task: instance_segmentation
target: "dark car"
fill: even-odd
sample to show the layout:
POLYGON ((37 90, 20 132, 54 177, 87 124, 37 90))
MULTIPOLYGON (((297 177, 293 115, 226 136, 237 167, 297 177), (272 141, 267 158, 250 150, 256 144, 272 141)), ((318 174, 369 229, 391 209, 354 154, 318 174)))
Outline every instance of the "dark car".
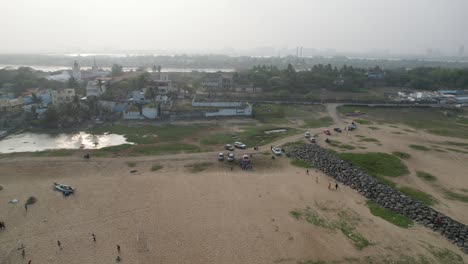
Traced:
POLYGON ((334 131, 341 133, 343 131, 339 128, 334 128, 334 131))

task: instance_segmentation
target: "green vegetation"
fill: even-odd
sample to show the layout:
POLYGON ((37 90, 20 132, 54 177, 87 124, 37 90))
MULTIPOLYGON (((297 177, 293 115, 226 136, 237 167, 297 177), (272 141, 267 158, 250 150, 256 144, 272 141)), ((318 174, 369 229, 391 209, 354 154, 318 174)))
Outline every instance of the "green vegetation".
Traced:
POLYGON ((468 203, 468 195, 460 194, 461 193, 456 193, 452 191, 448 190, 445 190, 444 194, 446 195, 444 197, 451 200, 454 200, 462 202, 468 203))
POLYGON ((442 143, 444 144, 454 146, 464 147, 468 147, 468 143, 460 142, 449 141, 445 141, 445 142, 442 143))
POLYGON ((424 192, 410 187, 405 186, 403 187, 398 188, 400 191, 408 196, 425 204, 431 206, 438 202, 437 201, 433 196, 424 192))
POLYGON ((438 263, 445 264, 463 264, 464 262, 462 257, 454 252, 450 250, 445 248, 441 248, 431 245, 427 243, 423 243, 426 245, 425 247, 434 257, 438 262, 438 263))
POLYGON ((374 130, 378 130, 381 128, 373 126, 368 126, 369 129, 374 130))
POLYGON ((328 117, 318 118, 319 117, 318 113, 324 113, 327 111, 323 105, 295 105, 273 104, 254 104, 253 114, 254 118, 265 124, 284 124, 289 122, 289 119, 299 119, 303 120, 306 124, 310 124, 312 128, 313 127, 317 127, 326 126, 332 123, 332 119, 328 117))
POLYGON ((468 151, 464 151, 452 148, 447 148, 447 150, 459 153, 468 154, 468 151))
POLYGON ((369 138, 365 137, 363 138, 362 138, 358 141, 367 142, 377 142, 377 143, 380 141, 374 138, 369 138))
POLYGON ((356 119, 353 121, 359 124, 366 125, 371 125, 372 123, 371 121, 362 119, 356 119))
POLYGON ((157 171, 163 168, 163 166, 158 164, 156 164, 151 167, 151 171, 157 171))
POLYGON ((202 149, 199 147, 194 145, 179 143, 166 143, 168 144, 148 145, 137 145, 132 148, 129 154, 133 156, 144 155, 158 155, 166 154, 189 153, 193 153, 202 152, 202 149))
POLYGON ((319 216, 319 215, 313 208, 307 207, 301 210, 296 210, 290 211, 290 215, 297 220, 304 220, 309 223, 314 225, 320 227, 333 231, 338 229, 352 242, 356 249, 361 250, 370 245, 371 243, 367 239, 357 232, 355 227, 359 222, 360 220, 357 214, 351 211, 347 211, 343 210, 338 212, 339 220, 337 221, 329 221, 319 216))
MULTIPOLYGON (((396 108, 374 107, 358 107, 342 106, 337 109, 341 112, 352 112, 357 111, 366 112, 368 119, 377 122, 393 124, 400 123, 411 127, 417 130, 423 130, 427 132, 439 135, 453 137, 468 139, 468 126, 464 123, 463 110, 450 110, 442 109, 420 108, 396 108)), ((403 130, 407 132, 415 133, 416 131, 408 129, 403 130)))
POLYGON ((407 159, 411 157, 411 155, 409 153, 396 151, 397 152, 392 152, 392 154, 402 159, 407 159))
POLYGON ((98 127, 92 129, 92 133, 97 134, 111 133, 116 134, 124 135, 128 141, 138 144, 152 144, 170 141, 179 141, 198 134, 203 133, 210 129, 211 127, 207 125, 191 125, 177 126, 173 125, 159 126, 151 125, 137 126, 115 125, 107 125, 98 127))
POLYGON ((381 207, 373 202, 369 200, 367 201, 367 205, 369 208, 371 213, 375 216, 380 217, 385 220, 393 224, 403 228, 407 228, 413 226, 415 222, 411 219, 407 217, 400 214, 396 213, 391 210, 381 207))
POLYGON ((372 152, 368 153, 342 153, 338 154, 339 157, 359 167, 368 173, 374 176, 380 175, 392 177, 395 177, 407 174, 409 172, 406 166, 402 163, 400 159, 392 155, 385 153, 377 153, 372 152))
POLYGON ((189 168, 189 170, 193 173, 197 173, 205 170, 212 166, 214 164, 211 162, 199 162, 201 163, 197 163, 186 165, 185 167, 189 168))
POLYGON ((316 128, 325 127, 329 126, 333 124, 333 119, 330 117, 320 117, 322 118, 314 119, 308 119, 304 120, 304 123, 303 128, 316 128))
POLYGON ((353 145, 341 144, 342 143, 336 140, 330 140, 329 145, 334 147, 346 150, 352 150, 356 148, 357 147, 351 146, 353 145))
POLYGON ((411 144, 413 145, 409 145, 410 148, 421 151, 428 151, 432 149, 429 148, 421 145, 417 145, 411 144))
POLYGON ((136 166, 136 162, 127 162, 127 166, 130 167, 135 167, 136 166))
POLYGON ((35 157, 61 157, 72 156, 74 151, 75 150, 63 149, 56 149, 58 150, 54 150, 40 151, 32 153, 32 156, 35 157))
POLYGON ((309 164, 301 160, 297 159, 292 159, 290 163, 295 166, 305 168, 311 168, 313 167, 309 164))
POLYGON ((202 139, 200 142, 201 144, 208 145, 227 144, 232 142, 236 140, 235 137, 235 135, 230 135, 226 133, 218 133, 220 134, 215 134, 210 136, 210 137, 202 139))
POLYGON ((431 174, 426 172, 420 171, 416 171, 416 173, 417 177, 418 177, 426 181, 432 182, 437 180, 437 178, 431 174))
POLYGON ((134 145, 130 144, 121 144, 121 145, 106 147, 100 149, 97 151, 110 152, 118 152, 126 150, 132 147, 134 145))

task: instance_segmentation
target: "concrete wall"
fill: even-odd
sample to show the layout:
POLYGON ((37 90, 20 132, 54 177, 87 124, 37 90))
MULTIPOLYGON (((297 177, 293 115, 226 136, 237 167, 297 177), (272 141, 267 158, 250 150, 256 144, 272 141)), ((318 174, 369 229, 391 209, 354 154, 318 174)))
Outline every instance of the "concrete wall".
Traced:
POLYGON ((220 108, 229 107, 242 107, 243 103, 241 102, 198 102, 192 101, 192 106, 195 107, 222 107, 220 108))

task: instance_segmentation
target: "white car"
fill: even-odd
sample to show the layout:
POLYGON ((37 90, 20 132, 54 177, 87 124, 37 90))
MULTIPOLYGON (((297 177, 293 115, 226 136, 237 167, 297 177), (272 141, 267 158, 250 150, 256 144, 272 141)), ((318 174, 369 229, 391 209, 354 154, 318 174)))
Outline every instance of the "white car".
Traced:
POLYGON ((223 154, 222 152, 218 154, 218 161, 223 161, 224 159, 224 152, 223 154))
POLYGON ((246 145, 241 142, 235 142, 234 145, 236 148, 245 149, 246 149, 246 145))
POLYGON ((233 153, 229 153, 227 159, 228 162, 233 162, 235 158, 233 153))
POLYGON ((305 138, 310 138, 311 136, 310 132, 306 132, 305 134, 305 138))
POLYGON ((272 147, 271 149, 272 151, 276 156, 280 156, 282 152, 280 148, 276 147, 272 147))

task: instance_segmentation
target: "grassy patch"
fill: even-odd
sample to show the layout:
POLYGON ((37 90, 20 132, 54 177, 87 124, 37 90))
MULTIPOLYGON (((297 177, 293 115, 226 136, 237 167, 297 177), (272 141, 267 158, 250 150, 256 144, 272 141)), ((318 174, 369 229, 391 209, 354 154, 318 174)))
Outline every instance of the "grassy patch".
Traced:
POLYGON ((438 263, 445 264, 463 264, 464 262, 462 257, 454 252, 450 250, 445 248, 441 248, 425 243, 427 246, 425 247, 434 257, 438 262, 438 263))
POLYGON ((186 153, 197 153, 203 151, 197 146, 188 144, 178 143, 166 143, 168 144, 148 145, 138 145, 132 148, 130 155, 152 155, 171 154, 175 154, 183 152, 186 153))
POLYGON ((374 130, 378 130, 381 128, 373 126, 368 126, 369 129, 374 130))
POLYGON ((185 167, 189 168, 189 170, 193 173, 197 173, 203 171, 207 169, 213 165, 213 163, 209 162, 199 162, 201 163, 197 163, 186 165, 185 167))
POLYGON ((333 124, 333 119, 330 117, 320 117, 322 118, 314 119, 308 119, 304 120, 304 125, 301 127, 306 128, 316 128, 325 127, 329 126, 333 124))
POLYGON ((370 211, 373 215, 381 218, 393 224, 403 228, 407 228, 413 226, 415 222, 411 219, 407 217, 400 214, 394 212, 388 209, 381 207, 373 202, 369 200, 367 202, 367 207, 368 205, 370 211))
POLYGON ((431 206, 438 202, 437 201, 433 196, 422 191, 410 187, 404 186, 406 187, 402 187, 398 188, 400 191, 408 196, 425 204, 431 206))
POLYGON ((402 159, 407 159, 411 157, 411 155, 409 153, 396 151, 397 152, 392 152, 392 154, 402 159))
POLYGON ((151 171, 157 171, 163 168, 163 166, 158 164, 156 164, 151 167, 151 171))
POLYGON ((449 190, 445 190, 444 194, 446 195, 444 197, 451 200, 454 200, 462 202, 468 203, 468 196, 463 194, 457 193, 454 192, 449 190))
POLYGON ((56 150, 52 150, 33 152, 32 155, 34 157, 61 157, 72 156, 75 150, 63 149, 58 149, 56 150))
POLYGON ((397 131, 395 131, 391 133, 396 134, 402 135, 400 134, 405 134, 405 133, 397 131))
MULTIPOLYGON (((295 105, 273 104, 255 104, 253 108, 253 114, 254 118, 264 123, 269 124, 283 124, 288 122, 288 119, 301 119, 305 120, 310 119, 315 117, 312 115, 319 113, 324 113, 327 111, 323 105, 295 105)), ((315 118, 318 118, 318 114, 317 116, 315 118)))
POLYGON ((468 143, 460 142, 449 141, 445 141, 445 142, 442 143, 444 144, 454 146, 464 147, 468 147, 468 143))
POLYGON ((183 125, 177 126, 173 125, 159 126, 150 125, 138 126, 114 125, 106 125, 98 127, 92 129, 92 133, 97 134, 110 133, 124 135, 129 142, 140 144, 151 144, 170 141, 178 141, 206 131, 211 127, 207 125, 183 125))
POLYGON ((432 149, 429 148, 421 145, 417 145, 411 144, 413 145, 409 145, 410 148, 421 151, 428 151, 432 149))
POLYGON ((402 163, 400 159, 392 155, 385 153, 371 152, 369 153, 342 153, 338 154, 339 157, 359 167, 368 173, 372 175, 380 175, 392 177, 395 177, 407 174, 409 172, 406 166, 402 163))
POLYGON ((426 172, 420 171, 416 171, 416 173, 417 177, 418 177, 426 181, 432 182, 437 180, 437 178, 431 174, 426 172))
POLYGON ((369 138, 365 137, 363 138, 362 138, 358 141, 367 142, 378 142, 380 141, 374 138, 369 138))
POLYGON ((136 162, 128 162, 126 163, 128 167, 135 167, 136 166, 136 162))
POLYGON ((459 153, 468 154, 468 151, 465 151, 452 148, 447 148, 447 150, 459 153))
POLYGON ((355 147, 351 145, 345 144, 341 144, 341 142, 334 140, 330 140, 329 145, 334 147, 346 150, 352 150, 356 148, 357 147, 355 147))
POLYGON ((118 152, 126 150, 132 147, 134 145, 130 144, 121 144, 121 145, 106 147, 102 148, 96 151, 99 152, 118 152))
POLYGON ((226 144, 232 143, 234 141, 234 136, 226 133, 218 133, 220 134, 215 134, 210 136, 209 138, 205 138, 200 141, 201 144, 207 145, 226 144))
POLYGON ((362 119, 356 119, 353 121, 359 124, 365 125, 369 125, 373 123, 372 122, 368 120, 362 119))
POLYGON ((329 221, 319 216, 319 214, 313 209, 309 207, 304 208, 306 209, 298 210, 293 210, 289 214, 297 220, 304 220, 309 223, 332 231, 339 230, 352 242, 356 249, 361 250, 370 245, 371 243, 357 231, 355 227, 360 220, 357 214, 351 211, 345 211, 343 210, 338 212, 339 220, 337 221, 329 221))
POLYGON ((309 164, 301 160, 297 159, 292 159, 290 163, 295 166, 305 168, 311 168, 313 167, 309 164))

